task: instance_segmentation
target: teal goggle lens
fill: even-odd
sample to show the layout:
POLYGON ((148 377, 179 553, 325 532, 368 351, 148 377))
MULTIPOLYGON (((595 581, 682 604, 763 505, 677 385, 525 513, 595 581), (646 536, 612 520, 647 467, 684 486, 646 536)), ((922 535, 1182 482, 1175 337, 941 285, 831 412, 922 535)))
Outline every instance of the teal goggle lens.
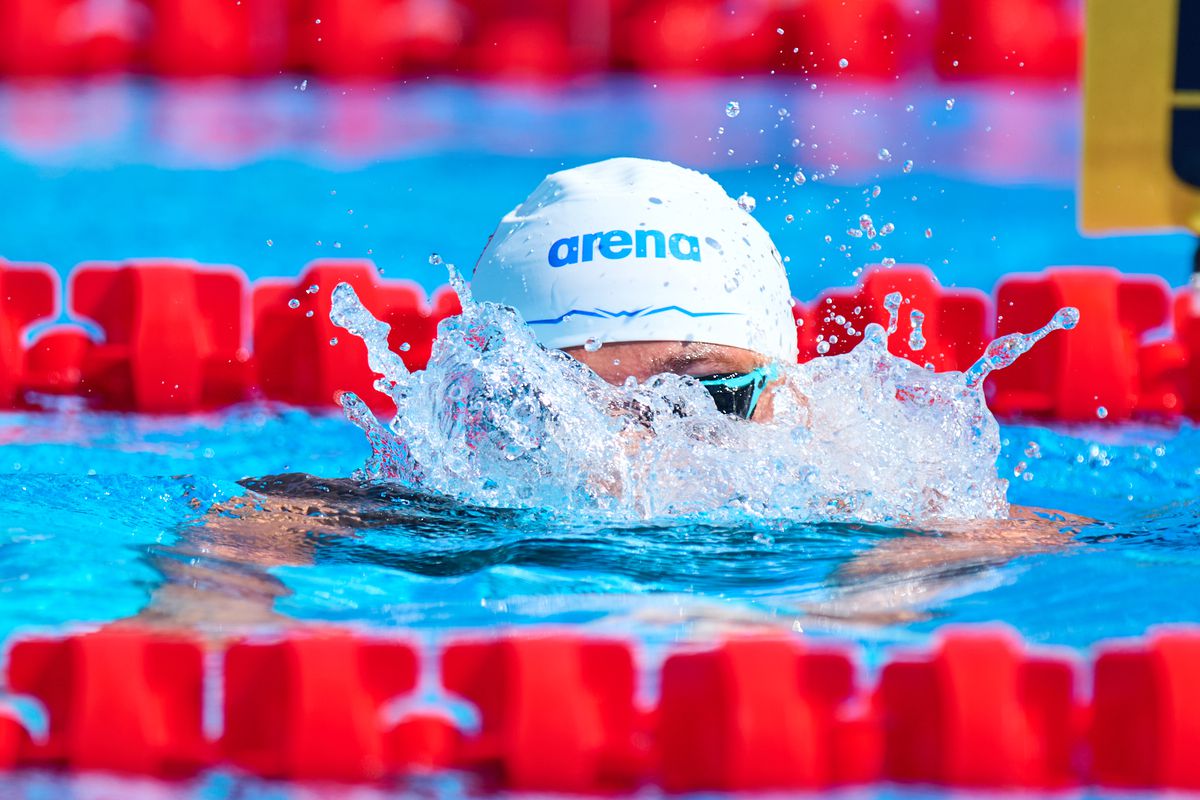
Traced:
POLYGON ((766 386, 775 376, 776 372, 772 366, 766 366, 744 373, 727 373, 695 377, 713 398, 719 412, 746 419, 751 417, 766 386))

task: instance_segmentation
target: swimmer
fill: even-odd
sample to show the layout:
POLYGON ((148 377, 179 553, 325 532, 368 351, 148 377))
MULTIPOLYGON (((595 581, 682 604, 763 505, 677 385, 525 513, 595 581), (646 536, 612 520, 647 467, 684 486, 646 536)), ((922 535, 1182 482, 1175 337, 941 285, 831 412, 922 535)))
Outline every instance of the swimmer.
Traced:
POLYGON ((760 422, 771 419, 774 394, 780 388, 779 365, 797 362, 796 328, 784 265, 766 230, 710 177, 670 163, 636 158, 616 158, 550 174, 519 207, 502 219, 476 265, 471 285, 474 299, 515 307, 543 346, 568 353, 613 385, 666 373, 695 377, 708 391, 720 412, 760 422))
MULTIPOLYGON (((783 261, 763 227, 708 176, 665 162, 622 157, 550 174, 526 201, 502 219, 476 265, 471 285, 474 298, 515 307, 543 346, 566 352, 612 385, 668 373, 693 377, 709 392, 718 411, 753 423, 771 421, 777 393, 786 390, 782 367, 797 361, 796 331, 783 261)), ((147 554, 164 578, 138 621, 222 629, 289 622, 275 607, 291 590, 272 570, 282 565, 310 563, 330 556, 433 575, 455 574, 458 567, 356 542, 356 532, 368 527, 429 528, 428 505, 447 501, 353 481, 302 476, 276 476, 241 481, 248 494, 213 507, 201 523, 180 531, 180 542, 147 554)), ((794 606, 799 617, 829 621, 885 624, 968 576, 1026 554, 1063 546, 1086 520, 1013 507, 1013 519, 926 526, 853 556, 829 578, 833 596, 817 604, 798 600, 794 606)), ((464 570, 486 567, 473 554, 464 570)))

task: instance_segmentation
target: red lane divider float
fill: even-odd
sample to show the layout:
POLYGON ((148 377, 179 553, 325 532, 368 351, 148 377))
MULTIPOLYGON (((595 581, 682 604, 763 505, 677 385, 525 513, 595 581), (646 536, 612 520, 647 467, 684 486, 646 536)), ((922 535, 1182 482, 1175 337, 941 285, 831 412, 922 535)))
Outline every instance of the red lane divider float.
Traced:
POLYGON ((382 281, 373 263, 366 260, 325 260, 312 263, 297 280, 266 279, 257 283, 253 292, 254 350, 259 387, 267 398, 306 407, 329 406, 340 391, 353 391, 374 408, 387 409, 388 400, 373 389, 375 377, 367 367, 367 351, 362 341, 329 321, 332 289, 342 281, 352 284, 366 307, 393 328, 388 342, 411 370, 425 368, 440 319, 462 312, 456 295, 446 287, 438 291, 430 304, 422 288, 409 281, 382 281))
POLYGON ((990 0, 938 0, 935 17, 937 22, 934 44, 934 62, 939 77, 951 80, 973 80, 997 77, 1073 81, 1078 72, 1083 16, 1078 6, 1056 0, 1006 0, 1002 4, 990 0))
POLYGON ((898 265, 889 269, 876 267, 866 270, 858 288, 829 290, 811 304, 798 331, 801 360, 807 360, 819 353, 818 342, 826 342, 829 356, 851 351, 861 339, 861 333, 869 322, 887 326, 890 317, 884 301, 889 293, 900 292, 904 303, 898 308, 897 331, 888 340, 889 352, 919 364, 931 363, 938 371, 967 369, 979 358, 991 336, 992 309, 989 298, 982 292, 972 289, 943 289, 927 267, 913 265, 898 265), (914 310, 924 315, 922 329, 925 345, 916 351, 910 345, 914 310))
POLYGON ((14 711, 0 716, 0 768, 31 766, 180 777, 214 765, 281 779, 372 781, 427 768, 469 770, 506 789, 609 793, 655 782, 670 791, 809 789, 887 781, 971 787, 1054 789, 1092 783, 1106 787, 1200 788, 1200 692, 1193 677, 1200 666, 1200 628, 1167 629, 1138 642, 1102 645, 1090 674, 1076 658, 1030 652, 1007 628, 958 626, 941 631, 931 652, 901 654, 886 661, 873 685, 864 679, 851 650, 799 639, 744 637, 708 645, 676 645, 659 668, 639 662, 632 644, 565 634, 529 634, 451 643, 440 654, 443 694, 431 696, 432 712, 399 714, 418 689, 420 653, 401 638, 324 628, 240 641, 226 647, 220 673, 198 639, 126 628, 72 636, 18 640, 8 652, 8 690, 40 700, 49 719, 46 735, 30 736, 14 711), (478 723, 452 723, 448 691, 476 706, 478 723), (203 710, 218 690, 223 696, 223 720, 204 723, 203 710), (658 687, 657 702, 638 698, 642 680, 658 687))
POLYGON ((1143 360, 1147 361, 1157 355, 1158 364, 1146 365, 1144 375, 1158 381, 1151 385, 1158 390, 1159 401, 1156 406, 1165 414, 1185 413, 1193 419, 1200 419, 1200 294, 1190 288, 1179 290, 1174 299, 1174 340, 1143 351, 1143 360))
POLYGON ((202 727, 203 689, 203 648, 195 639, 148 634, 133 630, 112 630, 60 639, 49 638, 18 640, 8 656, 7 685, 10 691, 34 696, 45 706, 49 727, 44 741, 26 742, 20 751, 20 763, 83 770, 98 769, 164 776, 186 775, 214 761, 211 747, 204 737, 202 727))
POLYGON ((638 783, 646 764, 644 721, 635 707, 636 672, 632 650, 627 643, 583 639, 567 635, 539 638, 514 638, 481 643, 452 643, 442 655, 442 678, 445 689, 472 702, 480 710, 480 733, 464 740, 457 761, 460 766, 483 770, 513 789, 574 791, 631 789, 638 783))
POLYGON ((1095 664, 1091 736, 1092 774, 1096 783, 1106 786, 1131 788, 1168 786, 1193 790, 1200 789, 1200 761, 1195 757, 1200 750, 1200 683, 1195 679, 1200 670, 1200 635, 1193 631, 1155 634, 1146 641, 1103 647, 1095 664))
POLYGON ((884 777, 897 781, 980 787, 1059 788, 1079 783, 1077 751, 1082 735, 1080 714, 1074 699, 1075 670, 1071 661, 1027 656, 1016 637, 992 633, 957 632, 945 636, 934 653, 892 660, 881 672, 877 698, 884 738, 884 777))
POLYGON ((150 31, 146 41, 146 63, 150 71, 161 75, 179 77, 198 77, 210 75, 244 76, 274 76, 284 68, 287 49, 286 32, 290 3, 267 2, 228 3, 211 0, 155 0, 146 8, 150 31))
POLYGON ((414 690, 417 682, 417 655, 412 647, 400 641, 370 639, 341 631, 295 635, 274 643, 235 643, 225 653, 224 726, 221 749, 227 762, 261 776, 310 779, 373 780, 406 767, 397 757, 382 716, 383 705, 414 690))
POLYGON ((34 322, 56 316, 58 312, 58 276, 48 266, 39 264, 17 264, 0 259, 0 408, 13 408, 22 405, 24 390, 24 377, 27 370, 22 332, 34 322))
MULTIPOLYGON (((80 265, 68 282, 69 311, 96 327, 49 323, 57 314, 57 276, 45 265, 0 264, 0 403, 8 409, 40 405, 39 395, 78 395, 95 407, 156 413, 192 412, 260 398, 313 408, 331 407, 339 391, 353 391, 380 412, 389 410, 388 400, 376 391, 362 342, 329 321, 331 289, 343 280, 354 286, 368 310, 393 327, 389 342, 411 371, 426 367, 439 322, 461 311, 456 295, 444 286, 429 299, 418 285, 402 280, 383 280, 370 260, 313 261, 298 279, 263 279, 249 287, 240 270, 175 260, 80 265), (38 335, 27 342, 32 325, 38 335)), ((887 294, 901 293, 897 332, 888 339, 890 352, 938 370, 966 370, 994 336, 1035 330, 1063 306, 1079 307, 1082 319, 1075 330, 1050 336, 1010 367, 993 374, 986 385, 992 410, 1000 417, 1082 422, 1200 418, 1200 309, 1191 289, 1182 290, 1174 300, 1173 329, 1169 288, 1161 279, 1094 267, 1054 268, 1042 273, 1010 276, 998 283, 994 301, 978 290, 941 287, 928 267, 874 265, 867 268, 857 287, 830 289, 809 305, 795 304, 800 360, 847 352, 859 342, 867 323, 888 324, 887 294), (913 311, 923 314, 923 348, 913 338, 913 311)))
POLYGON ((80 0, 6 0, 2 7, 5 22, 0 27, 0 75, 32 77, 92 75, 128 69, 134 64, 142 23, 149 12, 141 3, 108 3, 84 8, 80 0))
POLYGON ((999 415, 1017 415, 1066 421, 1127 420, 1136 415, 1168 413, 1161 394, 1142 396, 1139 352, 1146 333, 1169 322, 1170 292, 1165 280, 1149 276, 1125 276, 1115 270, 1098 268, 1054 268, 1038 274, 1007 276, 996 289, 997 335, 1033 330, 1045 323, 1058 308, 1070 305, 1080 309, 1080 324, 1068 334, 1049 337, 1010 367, 995 374, 991 381, 990 405, 999 415))
POLYGON ((180 412, 225 406, 246 399, 248 353, 241 347, 245 276, 234 267, 199 268, 191 261, 162 261, 119 264, 91 263, 82 265, 71 275, 69 292, 71 310, 77 315, 96 322, 106 336, 85 350, 81 371, 80 392, 98 397, 108 407, 157 413, 180 412))
POLYGON ((808 649, 796 640, 747 639, 729 641, 712 650, 671 655, 663 666, 657 733, 661 784, 670 791, 800 788, 824 788, 840 784, 872 781, 878 777, 878 731, 863 713, 865 703, 855 709, 855 665, 849 651, 808 649))
POLYGON ((726 0, 527 0, 521 3, 468 0, 430 3, 419 0, 126 0, 7 0, 0 35, 0 76, 86 75, 120 70, 174 76, 273 76, 284 70, 300 70, 340 79, 468 73, 484 77, 558 78, 586 71, 621 70, 766 74, 771 71, 891 79, 903 70, 935 66, 946 78, 1069 79, 1075 75, 1080 29, 1076 4, 1068 0, 941 0, 931 15, 903 0, 758 0, 730 7, 726 0))

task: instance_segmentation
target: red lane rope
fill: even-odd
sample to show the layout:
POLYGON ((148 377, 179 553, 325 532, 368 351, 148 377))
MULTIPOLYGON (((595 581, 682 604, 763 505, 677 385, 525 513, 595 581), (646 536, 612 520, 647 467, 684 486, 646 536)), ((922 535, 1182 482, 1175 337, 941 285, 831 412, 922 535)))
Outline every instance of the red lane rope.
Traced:
POLYGON ((5 0, 5 25, 0 27, 0 76, 78 76, 129 72, 179 77, 218 76, 276 76, 284 72, 303 72, 336 79, 376 79, 437 74, 554 79, 605 70, 682 73, 845 75, 890 81, 901 73, 935 70, 942 79, 1071 80, 1076 77, 1082 22, 1076 3, 1063 0, 938 0, 934 8, 907 0, 807 0, 764 0, 739 6, 732 18, 726 0, 652 0, 648 1, 544 0, 519 3, 473 0, 434 4, 405 0, 260 0, 241 4, 218 0, 121 0, 82 8, 81 0, 5 0))
MULTIPOLYGON (((80 325, 51 325, 28 342, 24 334, 35 323, 56 317, 60 305, 58 279, 48 265, 0 263, 0 408, 38 408, 37 395, 80 395, 96 407, 150 413, 184 413, 217 408, 257 398, 314 408, 333 406, 336 392, 350 389, 383 412, 388 401, 373 390, 364 345, 329 323, 330 292, 338 282, 350 282, 371 311, 392 325, 391 344, 411 370, 425 367, 439 321, 461 311, 455 294, 445 286, 429 297, 410 281, 382 279, 371 260, 330 260, 309 263, 298 279, 268 278, 250 285, 241 270, 174 260, 82 264, 71 274, 66 291, 68 308, 103 333, 97 341, 80 325)), ((999 417, 1116 423, 1136 419, 1200 419, 1200 305, 1186 288, 1173 296, 1163 279, 1097 267, 1063 267, 1002 278, 991 297, 977 290, 940 287, 931 270, 920 265, 869 266, 856 287, 833 289, 794 309, 801 360, 817 357, 819 342, 831 356, 852 349, 868 322, 887 323, 883 297, 898 290, 905 298, 889 348, 893 353, 940 370, 969 368, 994 336, 1040 328, 1061 306, 1078 306, 1082 317, 1076 330, 1050 336, 1012 366, 988 379, 989 405, 999 417), (924 348, 911 348, 912 310, 924 312, 924 348)))
POLYGON ((423 687, 429 708, 397 714, 388 709, 413 707, 421 654, 403 638, 328 628, 238 641, 215 653, 222 668, 205 670, 206 645, 189 636, 123 628, 71 636, 17 640, 6 663, 9 691, 40 700, 48 717, 48 733, 35 740, 11 711, 0 715, 0 766, 101 770, 171 777, 223 765, 270 778, 363 781, 433 769, 473 770, 503 788, 608 793, 654 782, 671 791, 819 788, 884 781, 970 787, 1052 789, 1090 784, 1109 787, 1200 788, 1200 692, 1194 679, 1200 664, 1200 628, 1163 629, 1143 639, 1101 645, 1090 666, 1073 653, 1029 650, 1004 627, 944 628, 931 650, 894 655, 869 682, 847 646, 770 636, 737 638, 709 645, 676 646, 651 676, 631 643, 559 633, 534 633, 451 642, 436 653, 441 687, 423 687), (223 706, 220 732, 205 727, 204 704, 219 691, 223 706), (456 697, 475 708, 476 721, 455 723, 449 710, 456 697), (638 685, 654 680, 659 696, 650 708, 639 704, 638 685))

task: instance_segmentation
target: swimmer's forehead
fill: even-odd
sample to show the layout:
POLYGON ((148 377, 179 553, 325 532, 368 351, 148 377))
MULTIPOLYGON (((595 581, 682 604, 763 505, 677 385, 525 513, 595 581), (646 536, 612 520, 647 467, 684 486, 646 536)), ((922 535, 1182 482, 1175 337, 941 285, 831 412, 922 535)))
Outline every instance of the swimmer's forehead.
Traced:
MULTIPOLYGON (((734 371, 750 371, 766 362, 765 357, 753 351, 737 347, 701 342, 657 341, 640 341, 636 342, 614 343, 605 346, 590 356, 621 361, 627 367, 639 366, 648 374, 660 374, 665 373, 686 374, 700 368, 711 372, 734 371)), ((581 355, 583 348, 567 348, 574 355, 581 355)))

